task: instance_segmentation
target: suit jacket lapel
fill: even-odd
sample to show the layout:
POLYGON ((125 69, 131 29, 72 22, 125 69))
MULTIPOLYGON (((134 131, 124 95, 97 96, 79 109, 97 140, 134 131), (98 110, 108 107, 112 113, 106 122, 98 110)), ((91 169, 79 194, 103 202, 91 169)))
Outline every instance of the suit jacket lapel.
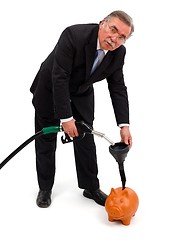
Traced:
POLYGON ((86 80, 90 78, 90 75, 93 64, 95 59, 96 49, 96 44, 94 45, 91 44, 87 45, 85 49, 86 51, 86 80))
POLYGON ((85 47, 86 64, 86 79, 87 81, 90 77, 91 70, 95 59, 96 50, 97 46, 98 30, 98 25, 97 27, 93 34, 89 40, 88 44, 85 47))
MULTIPOLYGON (((80 86, 79 85, 78 93, 80 93, 86 91, 86 90, 90 84, 94 84, 93 83, 101 80, 101 78, 99 77, 104 71, 111 62, 111 61, 113 57, 113 56, 112 52, 108 52, 100 65, 96 71, 95 69, 95 71, 91 76, 90 74, 92 66, 92 63, 90 64, 88 64, 88 68, 87 73, 88 79, 87 77, 85 83, 80 86)), ((95 56, 95 51, 93 51, 92 56, 92 57, 95 56)), ((88 61, 88 62, 92 62, 91 61, 92 60, 88 61)))

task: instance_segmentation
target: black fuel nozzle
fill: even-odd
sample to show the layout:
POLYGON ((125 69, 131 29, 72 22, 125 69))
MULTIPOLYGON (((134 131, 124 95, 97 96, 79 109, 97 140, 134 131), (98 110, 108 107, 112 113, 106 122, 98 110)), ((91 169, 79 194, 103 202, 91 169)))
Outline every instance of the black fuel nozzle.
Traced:
POLYGON ((83 121, 78 121, 80 122, 76 121, 75 124, 76 125, 79 136, 83 136, 82 137, 86 134, 91 134, 93 130, 93 128, 89 125, 83 121))
POLYGON ((128 147, 130 146, 122 142, 118 142, 118 143, 113 144, 115 145, 110 145, 109 147, 109 151, 116 160, 118 164, 122 183, 122 189, 125 189, 126 178, 124 168, 124 162, 128 152, 130 148, 128 147))
POLYGON ((93 128, 83 121, 76 121, 75 124, 79 135, 78 136, 78 137, 73 138, 73 139, 69 137, 70 136, 66 133, 63 134, 65 135, 61 137, 61 140, 63 144, 71 142, 74 140, 78 140, 82 139, 85 135, 86 134, 92 134, 93 128))

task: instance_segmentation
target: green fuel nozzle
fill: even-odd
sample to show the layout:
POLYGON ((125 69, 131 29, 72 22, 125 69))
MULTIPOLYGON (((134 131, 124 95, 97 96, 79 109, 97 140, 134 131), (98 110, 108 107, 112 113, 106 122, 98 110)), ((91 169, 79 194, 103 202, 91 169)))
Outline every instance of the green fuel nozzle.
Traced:
POLYGON ((49 134, 52 133, 62 132, 63 130, 61 126, 49 126, 51 127, 46 127, 42 129, 43 135, 49 134))

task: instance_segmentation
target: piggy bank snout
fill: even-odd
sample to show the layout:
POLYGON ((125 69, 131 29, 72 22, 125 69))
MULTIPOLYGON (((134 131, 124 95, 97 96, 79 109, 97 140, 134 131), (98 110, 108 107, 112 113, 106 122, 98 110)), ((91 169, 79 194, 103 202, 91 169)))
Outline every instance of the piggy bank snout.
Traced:
POLYGON ((116 218, 121 218, 119 217, 123 216, 123 213, 121 209, 117 206, 113 207, 111 207, 109 211, 110 215, 111 215, 116 218))

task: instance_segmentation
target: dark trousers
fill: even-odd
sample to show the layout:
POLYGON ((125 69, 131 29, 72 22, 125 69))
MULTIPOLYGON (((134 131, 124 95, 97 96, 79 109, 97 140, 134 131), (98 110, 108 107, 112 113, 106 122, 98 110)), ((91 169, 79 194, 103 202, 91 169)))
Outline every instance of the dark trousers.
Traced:
MULTIPOLYGON (((76 168, 78 183, 79 188, 92 190, 96 190, 99 186, 99 181, 97 177, 98 173, 97 161, 96 152, 96 147, 94 141, 93 135, 88 134, 81 140, 73 140, 75 158, 76 168)), ((35 140, 36 158, 36 165, 37 173, 39 188, 42 190, 51 190, 53 186, 54 182, 55 172, 55 162, 56 148, 58 144, 62 144, 61 142, 57 144, 57 134, 53 133, 45 135, 40 137, 35 140)), ((59 125, 59 120, 52 118, 53 119, 46 117, 42 117, 36 113, 35 118, 35 131, 37 132, 41 130, 41 129, 45 127, 59 125)))

